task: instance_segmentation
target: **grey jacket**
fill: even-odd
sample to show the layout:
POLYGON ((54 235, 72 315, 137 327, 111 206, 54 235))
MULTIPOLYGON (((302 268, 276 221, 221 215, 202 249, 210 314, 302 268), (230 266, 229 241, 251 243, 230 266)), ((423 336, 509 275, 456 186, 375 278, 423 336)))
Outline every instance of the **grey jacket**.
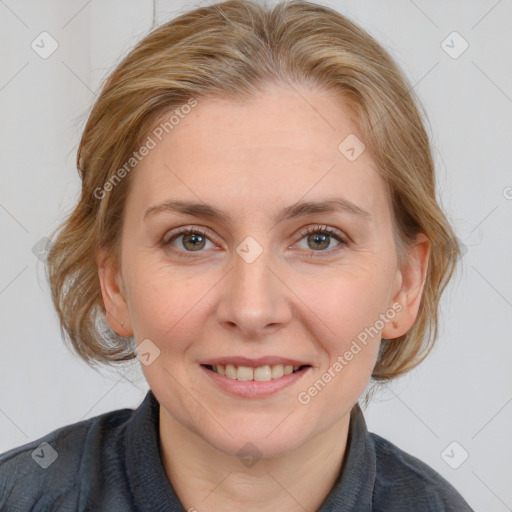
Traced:
MULTIPOLYGON (((125 409, 114 411, 58 429, 37 440, 0 454, 0 511, 5 512, 136 512, 185 512, 166 476, 160 456, 158 440, 159 404, 150 390, 137 410, 125 409)), ((361 408, 357 405, 352 409, 347 447, 340 476, 323 503, 318 512, 346 512, 353 511, 370 512, 462 512, 473 511, 456 490, 433 469, 379 436, 368 432, 361 408)))

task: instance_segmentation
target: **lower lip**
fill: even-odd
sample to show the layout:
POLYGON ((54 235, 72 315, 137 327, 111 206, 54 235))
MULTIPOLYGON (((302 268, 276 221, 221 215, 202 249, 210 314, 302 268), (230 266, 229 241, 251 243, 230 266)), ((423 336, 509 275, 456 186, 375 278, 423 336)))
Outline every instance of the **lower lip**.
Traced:
POLYGON ((266 381, 240 381, 223 376, 203 366, 199 366, 215 384, 223 390, 233 395, 246 398, 260 398, 272 395, 300 380, 312 367, 307 367, 301 370, 279 378, 266 381))

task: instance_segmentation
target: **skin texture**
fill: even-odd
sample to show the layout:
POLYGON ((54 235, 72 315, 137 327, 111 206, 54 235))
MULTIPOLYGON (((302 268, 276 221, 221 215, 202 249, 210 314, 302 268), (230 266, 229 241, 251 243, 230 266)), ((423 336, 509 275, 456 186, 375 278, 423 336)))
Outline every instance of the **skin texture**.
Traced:
POLYGON ((238 509, 249 510, 317 510, 339 474, 346 443, 350 411, 366 387, 377 358, 380 339, 400 337, 410 329, 417 315, 428 261, 429 243, 422 234, 410 251, 410 265, 398 268, 387 188, 367 150, 352 163, 337 149, 341 141, 357 131, 346 107, 330 93, 303 86, 270 85, 261 95, 246 102, 205 98, 154 148, 133 173, 122 233, 121 268, 114 267, 98 253, 97 262, 109 325, 121 336, 134 336, 137 343, 149 338, 161 352, 150 365, 141 368, 160 405, 160 436, 165 470, 185 508, 194 507, 200 511, 238 509), (297 359, 313 366, 296 383, 266 398, 243 398, 230 395, 213 384, 199 363, 210 358, 234 356, 259 357, 272 355, 297 359), (381 331, 307 404, 299 403, 298 394, 308 389, 350 348, 352 341, 397 302, 402 310, 381 331), (274 222, 277 211, 300 200, 321 201, 335 197, 343 197, 370 213, 365 217, 345 212, 323 213, 274 222), (170 199, 206 202, 233 214, 232 226, 217 220, 165 212, 143 217, 148 208, 170 199), (207 234, 195 245, 180 234, 165 247, 159 244, 172 238, 177 227, 200 226, 207 234), (235 249, 250 235, 264 251, 250 264, 235 249), (300 232, 307 227, 331 227, 346 245, 332 237, 323 244, 300 232), (236 456, 252 442, 261 458, 249 467, 236 456))

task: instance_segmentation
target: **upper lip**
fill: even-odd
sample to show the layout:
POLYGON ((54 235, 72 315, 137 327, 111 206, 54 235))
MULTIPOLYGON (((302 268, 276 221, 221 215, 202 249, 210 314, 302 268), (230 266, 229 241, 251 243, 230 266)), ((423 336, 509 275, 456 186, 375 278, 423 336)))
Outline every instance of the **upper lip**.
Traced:
POLYGON ((228 357, 222 357, 205 360, 200 363, 202 365, 224 365, 231 364, 237 366, 245 366, 254 368, 269 365, 275 365, 310 366, 310 363, 294 359, 280 357, 278 356, 269 356, 257 358, 249 358, 241 356, 230 356, 228 357))

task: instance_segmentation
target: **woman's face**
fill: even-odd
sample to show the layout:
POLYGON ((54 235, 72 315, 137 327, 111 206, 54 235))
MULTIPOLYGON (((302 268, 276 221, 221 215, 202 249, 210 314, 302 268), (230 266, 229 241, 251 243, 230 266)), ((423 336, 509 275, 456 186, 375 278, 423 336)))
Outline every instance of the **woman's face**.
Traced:
POLYGON ((273 457, 313 440, 315 436, 348 423, 348 413, 366 387, 376 361, 381 337, 395 338, 407 331, 413 321, 398 304, 405 275, 399 270, 392 231, 392 218, 385 185, 367 151, 363 151, 348 112, 333 95, 304 87, 272 86, 262 95, 244 104, 218 99, 204 99, 157 144, 133 172, 122 234, 121 269, 107 295, 108 280, 102 279, 103 291, 112 327, 124 336, 134 335, 137 344, 144 343, 139 353, 146 379, 162 407, 163 420, 192 432, 218 449, 235 456, 249 442, 264 456, 273 457), (161 205, 180 201, 181 207, 173 209, 161 205), (290 365, 301 369, 288 375, 290 365), (391 319, 398 321, 398 328, 391 327, 391 319))

